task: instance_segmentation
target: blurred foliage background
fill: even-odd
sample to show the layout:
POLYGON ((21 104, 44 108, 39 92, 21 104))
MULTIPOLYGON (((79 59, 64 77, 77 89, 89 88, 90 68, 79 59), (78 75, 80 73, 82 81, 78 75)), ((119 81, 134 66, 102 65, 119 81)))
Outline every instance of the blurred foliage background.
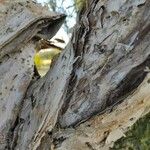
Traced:
POLYGON ((56 36, 49 40, 40 40, 37 44, 35 48, 36 52, 35 56, 34 57, 34 62, 38 72, 41 76, 44 76, 48 71, 53 60, 53 59, 57 58, 55 56, 60 54, 61 52, 65 47, 67 43, 67 41, 63 40, 66 38, 62 39, 64 38, 58 35, 58 38, 56 34, 56 36))
POLYGON ((47 72, 48 71, 54 57, 60 53, 62 51, 58 50, 60 49, 54 48, 53 47, 48 49, 42 50, 37 53, 36 54, 34 58, 34 60, 36 67, 38 71, 41 76, 44 76, 47 72))
POLYGON ((146 116, 138 120, 133 126, 126 134, 126 137, 124 137, 120 139, 116 142, 115 143, 113 148, 111 149, 114 150, 150 150, 150 114, 149 112, 146 116))

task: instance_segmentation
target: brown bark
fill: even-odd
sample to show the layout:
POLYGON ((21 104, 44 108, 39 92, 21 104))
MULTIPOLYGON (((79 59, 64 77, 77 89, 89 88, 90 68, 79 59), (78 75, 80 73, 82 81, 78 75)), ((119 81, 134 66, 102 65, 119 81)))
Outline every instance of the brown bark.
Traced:
POLYGON ((2 16, 7 18, 1 23, 3 28, 0 31, 2 37, 0 42, 1 69, 0 73, 1 79, 1 100, 0 131, 0 140, 1 144, 0 149, 38 149, 77 150, 82 149, 86 150, 95 149, 93 150, 108 149, 118 139, 124 135, 128 128, 135 123, 137 119, 149 112, 150 105, 149 98, 150 98, 149 91, 150 86, 149 82, 150 76, 149 72, 150 62, 150 17, 150 2, 147 0, 130 1, 126 0, 116 0, 112 1, 106 0, 93 0, 88 2, 85 10, 81 13, 73 35, 72 40, 44 77, 35 81, 32 80, 33 72, 33 51, 35 40, 42 38, 47 39, 54 35, 51 31, 58 29, 64 18, 64 15, 52 15, 35 4, 26 2, 19 4, 7 3, 9 7, 2 3, 0 7, 10 10, 6 15, 4 10, 2 16), (18 22, 18 26, 13 21, 18 22))

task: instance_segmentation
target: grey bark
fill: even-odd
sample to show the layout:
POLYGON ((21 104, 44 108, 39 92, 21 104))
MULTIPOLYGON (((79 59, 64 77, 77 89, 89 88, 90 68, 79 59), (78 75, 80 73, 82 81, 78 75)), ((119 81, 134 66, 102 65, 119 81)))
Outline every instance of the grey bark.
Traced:
POLYGON ((42 78, 33 80, 34 75, 33 66, 34 47, 37 40, 42 38, 47 39, 51 38, 59 28, 66 16, 62 15, 49 13, 46 9, 32 2, 0 2, 2 10, 1 15, 2 16, 0 33, 1 37, 0 44, 0 57, 1 61, 0 68, 0 83, 1 81, 0 92, 1 101, 0 104, 0 144, 0 149, 17 149, 21 150, 32 149, 51 149, 64 150, 95 149, 93 150, 108 149, 112 146, 115 141, 124 135, 128 128, 139 118, 149 112, 150 104, 149 100, 150 58, 150 2, 147 0, 116 0, 112 1, 106 0, 102 1, 92 0, 85 7, 79 15, 78 21, 71 41, 61 55, 53 64, 48 73, 42 78))

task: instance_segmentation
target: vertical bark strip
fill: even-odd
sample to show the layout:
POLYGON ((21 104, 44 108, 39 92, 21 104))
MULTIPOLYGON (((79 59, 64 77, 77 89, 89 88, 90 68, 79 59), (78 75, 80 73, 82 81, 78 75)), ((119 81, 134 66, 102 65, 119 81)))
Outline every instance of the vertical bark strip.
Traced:
POLYGON ((90 6, 84 13, 81 17, 80 23, 77 26, 77 33, 75 38, 77 38, 74 49, 77 58, 79 57, 78 61, 75 63, 71 80, 74 79, 72 87, 72 81, 70 81, 70 86, 69 86, 66 100, 66 104, 64 104, 65 111, 63 110, 60 116, 59 121, 62 127, 73 126, 103 111, 108 107, 115 104, 123 99, 138 87, 143 80, 147 73, 144 70, 146 66, 150 67, 149 59, 150 51, 149 43, 150 35, 149 31, 150 29, 149 19, 150 10, 149 12, 150 4, 148 1, 112 1, 92 1, 90 6))
MULTIPOLYGON (((26 101, 27 90, 33 81, 32 79, 34 72, 33 73, 34 64, 33 59, 35 52, 34 48, 36 44, 37 39, 42 39, 40 38, 48 39, 54 36, 58 30, 65 19, 65 15, 58 14, 50 12, 46 9, 35 3, 30 1, 19 0, 15 1, 3 0, 5 1, 0 1, 0 16, 2 16, 0 19, 1 20, 0 25, 0 84, 0 118, 0 149, 15 149, 18 143, 17 142, 20 133, 19 129, 23 126, 25 122, 25 118, 20 118, 21 110, 24 109, 24 105, 26 101)), ((31 96, 32 104, 34 101, 31 96)), ((27 111, 30 111, 30 109, 25 112, 27 115, 27 111)), ((24 147, 25 150, 28 147, 24 147)))

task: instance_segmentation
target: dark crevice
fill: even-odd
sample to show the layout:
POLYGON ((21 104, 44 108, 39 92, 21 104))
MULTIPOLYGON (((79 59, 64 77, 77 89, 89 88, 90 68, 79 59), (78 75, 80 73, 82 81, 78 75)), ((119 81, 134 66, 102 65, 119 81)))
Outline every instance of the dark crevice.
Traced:
POLYGON ((54 148, 57 148, 61 146, 61 145, 66 139, 66 138, 62 136, 58 138, 54 138, 53 140, 54 148))
POLYGON ((145 5, 145 3, 144 3, 137 5, 137 7, 141 7, 145 5))
POLYGON ((63 115, 67 110, 69 106, 70 100, 72 98, 73 94, 73 90, 77 80, 77 75, 76 77, 74 70, 71 75, 70 81, 68 86, 68 90, 67 91, 65 101, 61 108, 60 115, 63 115))
POLYGON ((95 150, 89 142, 87 142, 85 143, 90 150, 95 150))
POLYGON ((18 133, 17 129, 19 128, 19 124, 21 124, 24 120, 20 118, 19 117, 18 115, 14 123, 11 128, 10 128, 8 133, 7 136, 7 145, 6 149, 10 150, 14 150, 14 148, 15 148, 17 144, 18 135, 17 131, 18 133))
MULTIPOLYGON (((76 38, 78 39, 75 44, 74 46, 75 58, 78 58, 76 57, 81 56, 85 48, 86 43, 88 40, 91 30, 90 28, 88 29, 86 28, 89 28, 85 26, 83 22, 84 22, 84 19, 80 18, 81 22, 81 24, 80 28, 77 32, 76 34, 76 38), (83 38, 84 35, 84 41, 80 40, 83 38)), ((69 83, 68 88, 67 94, 66 94, 67 96, 63 105, 60 112, 60 116, 64 114, 67 110, 69 106, 70 100, 72 98, 73 94, 73 90, 76 84, 77 79, 76 74, 76 69, 80 67, 81 67, 82 62, 81 64, 81 61, 83 60, 80 59, 73 64, 73 69, 69 83)), ((100 0, 95 0, 95 4, 93 8, 89 9, 87 13, 87 18, 90 14, 90 13, 96 6, 99 1, 100 0)), ((84 13, 86 13, 85 11, 84 13)), ((83 13, 82 15, 84 15, 83 13)))
POLYGON ((36 66, 34 64, 34 73, 33 78, 39 79, 40 77, 41 79, 41 77, 38 71, 36 66))
POLYGON ((114 104, 114 101, 111 101, 115 99, 115 102, 120 101, 120 99, 123 99, 129 95, 133 92, 134 92, 135 88, 136 90, 137 88, 142 82, 146 76, 147 74, 146 70, 145 72, 144 70, 146 66, 149 67, 150 67, 150 56, 148 56, 148 57, 143 63, 136 67, 132 69, 120 83, 117 88, 113 91, 111 92, 111 96, 110 94, 108 101, 107 99, 107 103, 106 106, 110 106, 114 104))
POLYGON ((35 106, 36 104, 36 97, 35 99, 34 94, 31 94, 31 100, 32 110, 35 106))
POLYGON ((149 24, 142 30, 138 30, 142 32, 139 32, 138 38, 134 41, 133 45, 139 45, 137 44, 141 42, 139 41, 142 41, 149 32, 150 30, 150 24, 149 24))
MULTIPOLYGON (((18 137, 18 133, 20 125, 24 123, 25 121, 22 117, 21 119, 19 115, 21 114, 18 114, 16 118, 17 119, 13 119, 15 120, 14 123, 13 122, 7 134, 7 140, 6 138, 7 144, 6 149, 9 150, 14 150, 17 145, 18 137)), ((24 100, 20 103, 20 106, 18 112, 20 112, 23 106, 24 100)))

